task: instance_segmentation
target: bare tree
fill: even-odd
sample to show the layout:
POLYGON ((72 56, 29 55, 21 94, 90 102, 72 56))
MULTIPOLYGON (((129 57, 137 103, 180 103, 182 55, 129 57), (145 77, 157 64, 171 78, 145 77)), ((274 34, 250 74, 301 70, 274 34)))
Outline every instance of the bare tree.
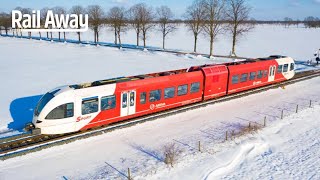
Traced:
POLYGON ((283 22, 286 28, 287 27, 289 27, 292 23, 293 25, 293 19, 288 17, 285 17, 283 22))
POLYGON ((194 37, 194 52, 197 52, 197 45, 198 35, 201 33, 202 29, 202 24, 205 17, 204 5, 203 0, 195 0, 192 5, 188 7, 184 16, 186 20, 186 25, 189 30, 193 33, 194 37))
POLYGON ((141 30, 141 22, 140 13, 142 4, 141 3, 139 4, 133 5, 129 10, 128 12, 129 16, 129 20, 131 25, 135 31, 136 33, 136 45, 139 46, 139 38, 141 30))
POLYGON ((110 9, 107 15, 107 18, 111 27, 114 31, 115 35, 115 44, 117 44, 117 39, 119 42, 119 47, 120 49, 122 45, 121 40, 121 32, 124 32, 126 29, 127 24, 126 21, 126 10, 122 7, 114 7, 110 9))
POLYGON ((162 33, 162 37, 163 43, 162 48, 165 49, 165 40, 168 34, 171 33, 176 30, 176 24, 170 22, 174 16, 170 8, 166 6, 162 6, 159 8, 157 8, 157 12, 158 20, 160 28, 160 30, 162 33))
MULTIPOLYGON (((86 12, 86 11, 82 6, 76 5, 78 6, 73 6, 70 11, 72 14, 77 14, 79 18, 79 15, 87 13, 86 12)), ((77 32, 78 36, 78 41, 81 42, 81 32, 77 32)), ((80 29, 80 20, 77 22, 79 23, 78 26, 80 29)))
POLYGON ((5 13, 1 13, 0 16, 0 27, 3 27, 6 35, 8 35, 8 31, 10 30, 11 26, 11 16, 9 14, 5 13))
MULTIPOLYGON (((16 7, 15 10, 19 10, 22 14, 31 14, 32 10, 29 8, 16 7)), ((28 37, 31 38, 32 33, 30 32, 28 32, 28 37)), ((22 36, 22 31, 20 31, 20 36, 22 36)), ((32 24, 32 20, 31 22, 30 26, 32 24)), ((16 30, 18 30, 17 28, 16 30)))
POLYGON ((205 23, 203 24, 203 28, 206 36, 208 36, 210 40, 210 57, 214 56, 213 55, 213 51, 214 39, 215 41, 217 37, 222 31, 223 30, 221 20, 223 19, 224 13, 225 4, 225 0, 204 0, 205 19, 205 23))
POLYGON ((101 6, 97 5, 92 5, 87 7, 87 12, 89 16, 90 28, 92 28, 94 32, 94 41, 95 43, 99 42, 99 34, 100 28, 101 28, 103 24, 104 12, 101 6))
POLYGON ((304 21, 305 26, 309 28, 316 28, 320 27, 320 19, 316 17, 310 16, 309 16, 305 18, 304 21))
POLYGON ((146 4, 142 4, 140 11, 141 26, 142 38, 144 44, 144 48, 146 48, 146 44, 147 34, 148 33, 150 29, 154 27, 153 21, 154 19, 154 15, 152 7, 148 7, 146 4))
MULTIPOLYGON (((66 9, 62 7, 56 6, 58 7, 54 7, 53 10, 53 12, 58 15, 59 15, 60 18, 60 15, 65 14, 66 14, 66 9)), ((60 42, 61 39, 61 32, 58 32, 58 38, 60 42)), ((64 41, 66 41, 66 34, 64 31, 63 35, 64 33, 64 41)))
POLYGON ((231 54, 236 57, 235 48, 236 44, 239 37, 250 31, 254 26, 251 24, 245 22, 249 20, 249 14, 251 9, 245 2, 245 0, 227 0, 228 4, 226 10, 226 18, 229 22, 229 24, 227 28, 232 35, 232 50, 231 54))
POLYGON ((169 143, 171 144, 164 145, 163 150, 163 152, 165 157, 164 161, 166 163, 164 164, 171 165, 172 168, 173 166, 177 161, 179 156, 182 152, 182 151, 178 149, 177 145, 174 143, 169 143))
MULTIPOLYGON (((46 7, 44 8, 42 8, 41 11, 40 17, 42 24, 40 25, 44 27, 44 24, 48 10, 50 9, 46 7)), ((46 32, 46 35, 49 40, 49 32, 46 32)), ((40 37, 41 39, 41 32, 39 32, 40 37)), ((51 40, 52 38, 52 31, 51 33, 51 40)))

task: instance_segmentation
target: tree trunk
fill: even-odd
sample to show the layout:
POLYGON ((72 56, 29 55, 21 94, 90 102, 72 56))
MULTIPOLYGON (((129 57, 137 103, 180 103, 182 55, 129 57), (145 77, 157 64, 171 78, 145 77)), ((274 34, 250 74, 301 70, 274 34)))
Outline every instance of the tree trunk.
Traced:
POLYGON ((52 32, 50 32, 51 40, 53 40, 52 32))
POLYGON ((194 33, 194 51, 196 54, 197 50, 197 40, 198 34, 196 33, 194 33))
POLYGON ((162 39, 163 41, 163 45, 162 46, 164 50, 165 48, 165 30, 163 30, 162 34, 163 32, 162 36, 163 35, 162 39))
POLYGON ((41 32, 39 32, 39 36, 41 40, 41 32))
POLYGON ((81 42, 81 34, 82 33, 78 32, 78 41, 81 42))
POLYGON ((117 40, 118 36, 117 38, 117 32, 116 27, 114 27, 114 31, 115 35, 114 33, 115 37, 114 43, 117 45, 117 40))
POLYGON ((5 28, 6 35, 8 35, 8 30, 9 29, 5 28))
POLYGON ((143 36, 144 49, 145 47, 146 49, 146 33, 144 31, 143 36))
POLYGON ((137 42, 137 46, 139 46, 139 37, 140 33, 138 31, 137 34, 137 40, 136 38, 137 42))
POLYGON ((98 31, 96 31, 97 35, 97 44, 99 41, 99 35, 98 31))
POLYGON ((117 34, 118 34, 119 44, 119 50, 122 46, 121 39, 120 31, 118 31, 117 34))
POLYGON ((62 33, 58 32, 58 38, 60 42, 61 38, 61 35, 60 34, 62 33))
POLYGON ((235 25, 234 28, 233 32, 232 47, 232 56, 236 56, 235 51, 236 39, 237 29, 235 25))
POLYGON ((96 37, 96 30, 94 30, 94 43, 96 43, 97 42, 96 37))
POLYGON ((66 42, 66 32, 64 32, 64 42, 66 42))
POLYGON ((210 39, 210 56, 209 54, 210 57, 213 56, 213 36, 211 36, 210 39))
POLYGON ((49 32, 47 32, 47 38, 49 38, 49 32))

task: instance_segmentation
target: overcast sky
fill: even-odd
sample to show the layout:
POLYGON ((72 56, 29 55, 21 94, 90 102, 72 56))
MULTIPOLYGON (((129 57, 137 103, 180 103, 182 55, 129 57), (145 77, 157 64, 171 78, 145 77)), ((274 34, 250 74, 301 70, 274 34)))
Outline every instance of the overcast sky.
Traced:
MULTIPOLYGON (((100 5, 107 10, 111 7, 116 6, 120 6, 129 7, 134 4, 142 2, 154 7, 165 5, 169 6, 173 11, 178 19, 183 14, 187 6, 191 5, 193 0, 0 0, 0 11, 4 11, 9 12, 14 8, 18 6, 23 7, 27 7, 32 9, 39 10, 44 7, 49 7, 60 6, 64 7, 68 9, 75 5, 80 5, 84 6, 93 5, 100 5)), ((281 20, 285 17, 290 17, 294 19, 303 19, 307 16, 313 16, 320 17, 320 0, 247 0, 247 4, 252 7, 252 10, 250 16, 258 20, 281 20)))

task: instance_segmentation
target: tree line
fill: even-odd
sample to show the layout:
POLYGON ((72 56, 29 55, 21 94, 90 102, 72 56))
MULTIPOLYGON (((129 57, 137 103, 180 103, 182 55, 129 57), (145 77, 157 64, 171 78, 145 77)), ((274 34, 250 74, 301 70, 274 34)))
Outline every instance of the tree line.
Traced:
MULTIPOLYGON (((249 17, 251 9, 245 0, 194 0, 191 5, 187 7, 182 17, 183 21, 177 17, 168 6, 163 6, 155 8, 144 3, 136 4, 128 8, 117 6, 111 8, 106 11, 99 5, 92 5, 85 7, 77 5, 68 10, 63 7, 43 8, 41 11, 41 19, 45 18, 47 10, 52 10, 56 14, 61 14, 70 13, 79 15, 82 14, 89 14, 89 27, 93 32, 93 38, 95 43, 99 42, 99 36, 103 27, 107 27, 109 31, 112 31, 114 35, 114 43, 121 48, 122 44, 122 35, 130 29, 135 31, 136 37, 136 45, 140 46, 141 39, 145 48, 147 46, 146 41, 149 37, 150 30, 155 30, 162 34, 162 48, 165 49, 165 43, 168 36, 172 33, 177 30, 179 23, 184 24, 193 36, 194 40, 193 51, 197 53, 197 43, 200 34, 208 39, 210 46, 210 56, 213 56, 214 45, 219 35, 226 34, 230 36, 232 40, 232 45, 231 54, 236 56, 236 45, 240 36, 244 35, 252 29, 255 24, 283 24, 287 26, 304 23, 306 27, 320 27, 320 22, 319 18, 313 17, 306 17, 303 21, 286 18, 281 21, 258 21, 249 17)), ((16 36, 22 36, 22 32, 18 29, 11 29, 11 13, 2 12, 0 15, 0 33, 8 34, 9 30, 16 36)), ((19 7, 15 8, 25 14, 31 14, 31 8, 24 8, 19 7)), ((63 34, 63 39, 66 40, 66 33, 58 33, 58 39, 61 40, 63 34)), ((78 41, 81 42, 81 33, 78 31, 78 41)), ((46 33, 47 38, 53 38, 51 33, 46 33)), ((40 39, 42 36, 41 31, 39 33, 40 39)), ((30 31, 27 36, 31 37, 30 31)))

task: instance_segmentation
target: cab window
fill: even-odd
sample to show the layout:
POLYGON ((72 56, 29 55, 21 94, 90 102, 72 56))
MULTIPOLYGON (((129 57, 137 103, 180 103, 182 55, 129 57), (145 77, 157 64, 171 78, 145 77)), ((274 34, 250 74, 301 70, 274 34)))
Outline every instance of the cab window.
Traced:
POLYGON ((82 104, 82 115, 84 115, 94 113, 98 111, 98 97, 95 97, 91 98, 83 99, 82 104))
POLYGON ((68 104, 64 104, 59 106, 55 108, 47 115, 45 119, 50 119, 48 120, 52 119, 52 120, 56 119, 60 119, 69 118, 74 116, 74 104, 72 103, 66 103, 68 104))
POLYGON ((287 72, 288 70, 288 66, 290 65, 286 64, 285 64, 283 68, 283 72, 287 72))
POLYGON ((116 106, 116 96, 114 95, 110 96, 102 97, 101 100, 101 111, 105 110, 114 109, 116 106))
POLYGON ((294 70, 294 63, 291 63, 290 67, 290 71, 294 70))

